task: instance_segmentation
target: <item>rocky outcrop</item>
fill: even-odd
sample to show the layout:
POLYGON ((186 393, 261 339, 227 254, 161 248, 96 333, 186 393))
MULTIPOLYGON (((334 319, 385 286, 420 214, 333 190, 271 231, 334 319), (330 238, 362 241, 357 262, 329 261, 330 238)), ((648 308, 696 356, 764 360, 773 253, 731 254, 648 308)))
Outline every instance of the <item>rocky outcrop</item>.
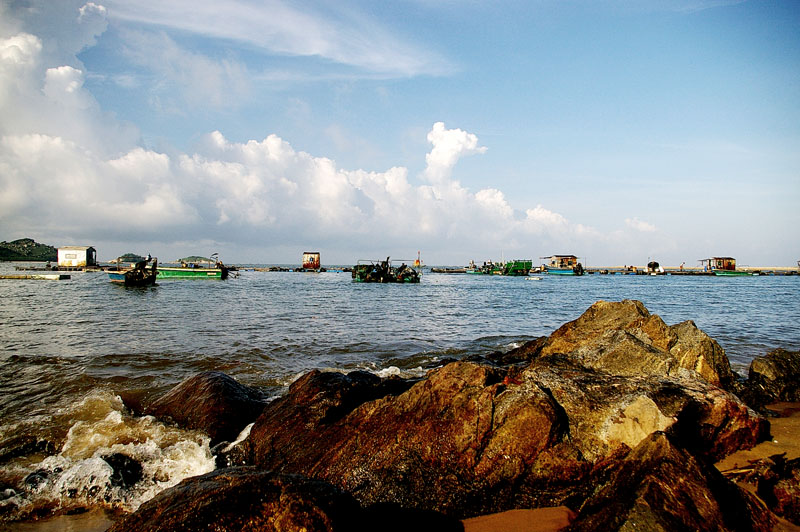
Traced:
MULTIPOLYGON (((398 515, 410 511, 461 518, 519 508, 564 505, 581 511, 574 529, 628 529, 640 524, 656 529, 767 530, 772 517, 709 465, 734 450, 751 447, 768 435, 769 424, 728 390, 734 379, 721 347, 689 321, 670 327, 634 300, 615 303, 599 302, 549 337, 538 339, 508 353, 447 363, 416 382, 381 378, 365 372, 342 373, 311 371, 292 384, 286 394, 263 407, 248 436, 228 457, 227 463, 254 465, 244 476, 272 470, 266 484, 300 474, 353 497, 368 516, 395 509, 398 515)), ((169 404, 182 405, 224 400, 209 396, 195 402, 192 395, 197 384, 186 385, 169 404)), ((201 484, 185 493, 188 502, 205 497, 201 484)), ((208 420, 194 425, 208 431, 208 420)), ((241 513, 263 511, 246 506, 241 513)))
POLYGON ((182 427, 202 431, 209 435, 212 446, 223 441, 233 441, 242 430, 259 416, 266 404, 262 394, 258 390, 243 385, 224 373, 216 371, 207 371, 190 378, 181 383, 151 404, 145 409, 145 413, 167 421, 173 422, 182 427))
POLYGON ((654 431, 666 431, 686 447, 714 460, 736 449, 751 446, 766 436, 769 425, 732 395, 703 381, 672 378, 610 376, 575 364, 561 357, 548 357, 524 369, 500 368, 469 362, 455 362, 437 370, 404 393, 363 403, 338 419, 312 405, 338 405, 336 389, 320 388, 321 373, 310 374, 294 384, 286 396, 270 404, 256 423, 244 445, 247 461, 262 468, 302 474, 328 481, 354 495, 363 504, 389 501, 405 507, 435 509, 461 517, 528 506, 569 504, 584 498, 588 475, 603 464, 625 454, 654 431))
POLYGON ((533 356, 546 357, 556 354, 567 355, 586 367, 596 369, 612 375, 629 376, 679 376, 682 370, 692 372, 713 385, 728 389, 732 384, 734 376, 727 358, 718 343, 700 330, 691 320, 668 327, 659 316, 650 314, 640 301, 625 300, 621 302, 598 301, 576 320, 566 323, 554 332, 533 356))
POLYGON ((749 404, 755 408, 760 408, 768 404, 780 401, 800 402, 800 351, 788 351, 781 348, 770 352, 764 356, 755 358, 750 365, 748 378, 738 393, 749 404))
POLYGON ((571 532, 605 530, 666 530, 721 531, 770 531, 775 522, 774 517, 756 499, 727 480, 714 468, 678 446, 663 433, 655 432, 647 437, 628 455, 610 468, 608 474, 598 479, 594 492, 581 506, 576 520, 566 529, 571 532))
POLYGON ((217 532, 363 532, 378 530, 391 532, 413 530, 420 531, 455 532, 463 530, 459 521, 435 512, 423 512, 403 509, 392 505, 380 505, 364 509, 351 496, 327 483, 293 475, 283 475, 248 467, 240 467, 220 470, 185 480, 176 486, 163 492, 143 505, 139 510, 113 525, 109 532, 174 532, 204 530, 213 530, 217 532))
POLYGON ((748 466, 726 472, 726 476, 739 482, 752 485, 758 495, 771 511, 795 524, 800 525, 800 458, 787 460, 784 453, 757 460, 751 460, 748 466))

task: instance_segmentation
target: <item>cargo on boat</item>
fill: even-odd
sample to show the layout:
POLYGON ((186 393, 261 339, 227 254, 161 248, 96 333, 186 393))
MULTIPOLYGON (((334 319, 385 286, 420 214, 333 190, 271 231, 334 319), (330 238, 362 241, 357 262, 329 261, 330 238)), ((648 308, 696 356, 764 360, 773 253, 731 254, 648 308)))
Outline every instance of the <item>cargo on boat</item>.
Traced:
POLYGON ((405 261, 400 260, 392 261, 387 257, 385 261, 365 260, 359 260, 352 270, 352 278, 355 282, 378 283, 420 283, 421 271, 407 265, 405 261), (398 267, 394 264, 398 262, 402 262, 398 267))
POLYGON ((137 262, 133 267, 127 268, 119 268, 112 270, 106 270, 111 282, 131 287, 152 286, 156 284, 156 280, 159 273, 158 270, 157 259, 152 259, 152 264, 149 269, 147 266, 151 259, 148 255, 148 258, 137 262))

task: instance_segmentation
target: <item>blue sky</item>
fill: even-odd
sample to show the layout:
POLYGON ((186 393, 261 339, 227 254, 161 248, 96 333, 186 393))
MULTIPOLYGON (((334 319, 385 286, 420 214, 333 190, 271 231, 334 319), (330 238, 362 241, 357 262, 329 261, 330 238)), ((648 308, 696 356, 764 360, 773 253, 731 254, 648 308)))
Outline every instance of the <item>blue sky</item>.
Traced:
POLYGON ((103 260, 131 251, 167 258, 216 252, 229 262, 296 263, 304 250, 320 250, 324 262, 348 264, 361 258, 422 256, 431 265, 573 253, 590 265, 645 264, 650 258, 672 266, 715 255, 729 255, 748 265, 793 265, 800 255, 800 5, 794 1, 655 0, 459 2, 411 0, 394 2, 154 1, 0 0, 0 240, 30 237, 54 245, 93 244, 103 260))

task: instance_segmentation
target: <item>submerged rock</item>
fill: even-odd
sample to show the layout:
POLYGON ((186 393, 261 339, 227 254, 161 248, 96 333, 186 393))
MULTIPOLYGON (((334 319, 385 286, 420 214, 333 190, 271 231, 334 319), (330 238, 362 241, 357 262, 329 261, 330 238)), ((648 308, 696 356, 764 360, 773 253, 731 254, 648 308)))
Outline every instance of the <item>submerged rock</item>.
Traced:
POLYGON ((259 416, 266 403, 262 395, 258 390, 241 384, 226 374, 216 371, 207 371, 185 380, 147 407, 145 412, 158 418, 174 422, 184 428, 200 430, 209 435, 212 445, 225 441, 234 441, 240 431, 259 416))
POLYGON ((116 487, 129 488, 138 482, 143 479, 143 468, 140 462, 122 453, 116 453, 102 457, 105 462, 110 465, 113 471, 109 480, 111 485, 116 487))

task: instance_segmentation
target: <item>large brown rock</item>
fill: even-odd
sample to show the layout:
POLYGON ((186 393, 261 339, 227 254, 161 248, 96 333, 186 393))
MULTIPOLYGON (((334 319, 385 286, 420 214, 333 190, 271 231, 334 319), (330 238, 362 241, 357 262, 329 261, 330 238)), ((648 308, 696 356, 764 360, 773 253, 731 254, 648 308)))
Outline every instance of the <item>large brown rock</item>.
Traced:
POLYGON ((109 532, 153 532, 211 530, 222 532, 347 532, 358 529, 357 522, 360 508, 353 498, 324 482, 310 480, 294 475, 280 475, 251 468, 234 468, 219 470, 185 480, 173 488, 164 491, 143 505, 135 512, 113 526, 109 532))
POLYGON ((755 358, 750 365, 748 379, 741 394, 749 403, 755 406, 761 406, 780 401, 796 402, 800 401, 800 351, 789 351, 782 349, 776 349, 764 356, 755 358))
POLYGON ((250 467, 237 467, 219 470, 185 480, 176 486, 164 491, 143 505, 135 512, 113 525, 109 532, 173 532, 207 530, 218 532, 371 532, 377 530, 388 532, 464 532, 460 521, 436 512, 404 509, 396 505, 382 504, 363 508, 348 494, 325 482, 294 475, 279 474, 250 467))
POLYGON ((207 371, 187 379, 159 398, 146 408, 145 412, 158 418, 176 423, 181 427, 203 431, 210 436, 212 446, 223 441, 233 441, 243 429, 260 415, 266 403, 261 393, 256 389, 242 385, 226 374, 216 371, 207 371))
POLYGON ((719 344, 700 330, 690 321, 668 327, 659 316, 650 314, 641 302, 633 300, 625 300, 620 302, 597 301, 579 318, 565 324, 558 329, 530 355, 545 357, 556 354, 568 355, 582 365, 613 375, 628 376, 642 376, 646 375, 675 376, 680 374, 682 370, 688 370, 714 385, 729 388, 734 377, 728 360, 719 344))
MULTIPOLYGON (((743 447, 750 447, 767 435, 768 424, 731 394, 698 379, 614 376, 579 366, 573 361, 554 355, 525 369, 496 367, 469 362, 455 362, 438 369, 403 393, 364 402, 344 415, 330 416, 330 404, 341 415, 338 399, 342 394, 318 386, 323 374, 312 373, 294 383, 287 396, 270 404, 256 423, 244 445, 246 461, 265 468, 307 475, 328 481, 355 496, 363 504, 393 502, 405 507, 437 510, 460 517, 518 508, 581 502, 590 486, 585 482, 592 471, 624 455, 655 431, 666 431, 690 450, 715 459, 743 447)), ((336 374, 335 382, 347 382, 349 377, 336 374)))
POLYGON ((298 380, 283 401, 271 404, 255 424, 245 445, 249 462, 263 467, 301 473, 329 481, 353 494, 364 504, 391 502, 407 507, 435 509, 460 515, 469 507, 478 513, 500 502, 503 509, 516 494, 513 489, 516 479, 525 474, 540 454, 551 449, 564 435, 565 421, 548 395, 531 382, 522 393, 507 393, 504 370, 471 363, 456 362, 437 370, 402 394, 364 403, 334 423, 309 421, 311 416, 295 417, 299 405, 308 404, 303 398, 311 396, 323 403, 329 402, 316 386, 317 375, 298 380))
POLYGON ((676 445, 665 434, 656 432, 646 438, 629 454, 595 479, 596 487, 594 492, 579 509, 578 517, 566 530, 574 532, 603 530, 608 531, 647 530, 660 531, 771 531, 775 518, 751 495, 723 477, 714 467, 676 445))
POLYGON ((668 432, 685 447, 700 455, 716 460, 738 449, 750 448, 768 437, 769 423, 749 408, 734 395, 702 380, 683 377, 633 376, 611 375, 577 365, 573 360, 563 356, 551 356, 536 361, 522 372, 523 378, 533 380, 548 391, 567 417, 571 442, 586 460, 596 462, 638 445, 644 438, 657 431, 668 432))

